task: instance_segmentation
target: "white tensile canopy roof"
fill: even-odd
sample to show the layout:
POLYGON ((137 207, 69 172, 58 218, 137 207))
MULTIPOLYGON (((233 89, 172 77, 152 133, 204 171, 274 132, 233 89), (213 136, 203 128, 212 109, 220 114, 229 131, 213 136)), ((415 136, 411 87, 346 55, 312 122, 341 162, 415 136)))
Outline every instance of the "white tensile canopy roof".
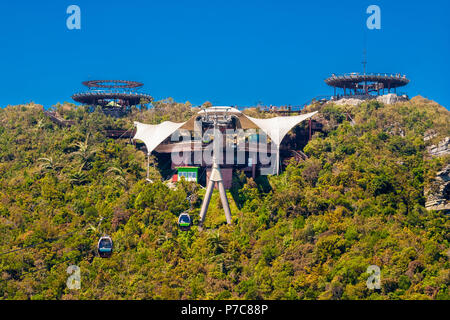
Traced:
POLYGON ((137 139, 143 141, 146 146, 149 155, 159 144, 160 144, 182 126, 185 122, 181 123, 177 123, 169 121, 165 121, 157 125, 153 125, 145 124, 138 122, 134 122, 136 129, 136 133, 133 139, 137 139))
POLYGON ((276 155, 277 159, 276 165, 276 169, 277 175, 279 172, 279 165, 280 159, 279 154, 279 150, 282 140, 291 129, 303 121, 311 117, 317 113, 317 111, 311 113, 295 116, 286 116, 263 119, 254 118, 247 116, 248 120, 249 119, 257 125, 263 131, 269 136, 276 147, 277 151, 276 155))
MULTIPOLYGON (((254 124, 258 127, 270 137, 272 141, 276 146, 277 150, 277 173, 279 170, 279 148, 283 139, 291 129, 303 121, 315 115, 318 111, 310 113, 294 116, 286 116, 263 119, 259 119, 247 116, 242 113, 237 109, 229 107, 212 107, 205 110, 208 112, 224 112, 226 111, 231 114, 238 114, 241 122, 246 122, 246 126, 250 126, 254 124)), ((186 130, 192 127, 191 123, 199 116, 197 115, 187 121, 182 123, 178 123, 167 121, 161 123, 157 125, 151 125, 138 122, 134 122, 137 129, 133 139, 138 139, 144 142, 145 145, 149 154, 161 143, 175 132, 186 124, 186 130)), ((201 110, 198 114, 203 114, 205 111, 201 110)), ((247 129, 244 125, 242 129, 247 129)))
POLYGON ((278 146, 280 145, 283 139, 290 130, 297 125, 303 121, 311 117, 317 113, 317 111, 311 113, 294 116, 286 116, 278 117, 263 119, 259 119, 247 116, 247 118, 252 121, 271 138, 272 142, 278 146))

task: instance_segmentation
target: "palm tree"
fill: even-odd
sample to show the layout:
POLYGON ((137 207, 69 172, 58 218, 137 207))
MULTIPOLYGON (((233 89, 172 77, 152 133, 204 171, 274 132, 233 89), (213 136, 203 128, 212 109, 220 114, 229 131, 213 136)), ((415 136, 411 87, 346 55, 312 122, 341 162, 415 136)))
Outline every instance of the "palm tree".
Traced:
POLYGON ((38 161, 42 162, 40 166, 41 170, 53 170, 54 168, 54 162, 52 158, 52 157, 48 158, 40 158, 36 161, 38 161))
POLYGON ((36 127, 39 129, 43 127, 44 125, 44 119, 40 118, 40 120, 39 118, 36 124, 36 127))
POLYGON ((89 133, 88 133, 84 142, 79 141, 75 143, 71 144, 71 146, 77 147, 77 151, 72 152, 73 155, 78 156, 80 157, 81 161, 82 164, 81 169, 88 163, 92 155, 95 154, 97 150, 94 148, 90 148, 89 143, 89 133))
POLYGON ((168 241, 172 241, 175 242, 175 241, 171 235, 170 233, 166 232, 167 233, 163 233, 159 234, 157 241, 158 245, 161 245, 168 241))
POLYGON ((89 224, 89 227, 87 228, 87 232, 90 233, 96 234, 100 233, 100 226, 104 218, 105 217, 100 217, 99 221, 97 225, 97 226, 92 225, 94 224, 89 224))
POLYGON ((36 160, 42 163, 40 165, 41 170, 50 171, 61 169, 62 167, 59 163, 55 162, 52 157, 46 158, 47 157, 43 157, 36 160))
POLYGON ((127 182, 125 178, 124 177, 124 172, 121 167, 117 167, 113 166, 111 168, 110 166, 106 172, 106 175, 111 177, 113 181, 115 181, 119 183, 121 185, 125 187, 127 186, 127 182))
POLYGON ((69 180, 72 184, 79 185, 80 185, 86 182, 87 180, 87 176, 82 170, 84 166, 84 164, 82 164, 78 171, 75 172, 69 175, 69 180))
POLYGON ((221 239, 219 232, 215 232, 210 235, 207 241, 208 244, 212 251, 217 255, 221 253, 225 252, 226 246, 225 240, 221 239))

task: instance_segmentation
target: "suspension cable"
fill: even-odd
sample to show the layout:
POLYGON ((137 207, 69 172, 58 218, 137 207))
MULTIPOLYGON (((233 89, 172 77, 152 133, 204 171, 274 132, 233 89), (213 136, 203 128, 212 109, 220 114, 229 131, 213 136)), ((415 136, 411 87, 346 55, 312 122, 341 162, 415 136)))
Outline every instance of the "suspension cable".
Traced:
MULTIPOLYGON (((79 232, 80 234, 89 229, 89 227, 84 227, 83 229, 70 232, 57 237, 50 238, 38 243, 34 244, 24 247, 12 250, 2 253, 0 253, 0 256, 6 255, 6 254, 18 252, 24 250, 28 248, 34 247, 44 243, 54 241, 60 238, 62 238, 79 232)), ((63 263, 83 256, 91 250, 91 249, 90 249, 84 252, 83 251, 78 255, 74 257, 68 258, 58 262, 52 265, 50 268, 63 263)), ((19 280, 22 280, 24 276, 35 273, 37 272, 48 268, 48 266, 46 266, 30 271, 29 271, 20 275, 19 280)), ((97 227, 98 228, 103 220, 104 220, 104 217, 100 217, 97 227)), ((124 235, 119 239, 123 239, 126 235, 124 235)), ((72 252, 77 250, 73 250, 69 252, 72 252)), ((0 280, 4 280, 2 279, 0 278, 0 280)))
MULTIPOLYGON (((85 255, 88 251, 84 252, 81 252, 80 254, 70 258, 65 259, 50 266, 50 270, 53 267, 61 264, 81 257, 85 255)), ((20 275, 19 280, 22 280, 26 275, 35 273, 37 272, 48 268, 48 266, 44 266, 46 267, 41 267, 31 271, 26 272, 20 275)), ((75 251, 76 250, 72 250, 71 252, 75 251)))
POLYGON ((72 234, 74 234, 79 231, 74 231, 69 233, 68 233, 52 238, 47 239, 41 242, 33 244, 27 246, 12 250, 6 252, 0 253, 0 257, 1 256, 12 253, 17 252, 30 248, 43 244, 47 242, 51 242, 63 237, 68 236, 72 234))
MULTIPOLYGON (((56 240, 64 237, 69 236, 78 232, 82 232, 84 230, 77 230, 70 232, 56 237, 50 238, 49 238, 38 243, 33 244, 23 247, 16 249, 11 250, 6 252, 0 253, 0 256, 6 255, 12 253, 19 252, 24 250, 30 248, 49 242, 52 242, 56 240)), ((102 217, 99 219, 99 223, 97 227, 98 229, 98 227, 102 221, 103 221, 104 217, 102 217)), ((85 227, 86 230, 89 227, 85 227)))

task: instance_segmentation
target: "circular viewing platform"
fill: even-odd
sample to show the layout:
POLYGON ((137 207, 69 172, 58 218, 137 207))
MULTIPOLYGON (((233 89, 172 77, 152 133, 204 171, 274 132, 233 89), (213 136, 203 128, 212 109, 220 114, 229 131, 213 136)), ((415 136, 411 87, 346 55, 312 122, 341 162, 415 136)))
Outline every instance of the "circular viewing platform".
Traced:
POLYGON ((405 75, 397 74, 367 74, 349 73, 351 74, 337 75, 333 75, 325 80, 326 83, 331 86, 341 88, 355 88, 358 84, 366 82, 374 82, 378 83, 383 84, 385 88, 394 88, 401 87, 407 85, 410 81, 405 75))
POLYGON ((376 73, 365 74, 353 73, 338 75, 334 74, 325 80, 326 84, 334 88, 336 97, 336 89, 343 89, 345 95, 349 94, 352 95, 367 95, 375 93, 379 95, 387 89, 390 94, 392 88, 395 92, 398 87, 406 86, 411 81, 404 75, 398 74, 376 73))
POLYGON ((104 106, 108 105, 112 101, 117 101, 117 105, 118 104, 125 106, 131 106, 140 104, 142 100, 151 101, 152 99, 151 95, 141 93, 133 92, 107 91, 87 91, 89 92, 77 93, 72 96, 72 99, 80 103, 91 105, 97 105, 104 106))
POLYGON ((115 115, 123 115, 130 111, 132 106, 145 105, 152 102, 153 98, 149 95, 138 91, 143 85, 143 83, 125 80, 90 80, 82 82, 83 85, 89 88, 86 92, 77 93, 72 95, 72 99, 80 103, 94 107, 101 106, 103 110, 115 115))

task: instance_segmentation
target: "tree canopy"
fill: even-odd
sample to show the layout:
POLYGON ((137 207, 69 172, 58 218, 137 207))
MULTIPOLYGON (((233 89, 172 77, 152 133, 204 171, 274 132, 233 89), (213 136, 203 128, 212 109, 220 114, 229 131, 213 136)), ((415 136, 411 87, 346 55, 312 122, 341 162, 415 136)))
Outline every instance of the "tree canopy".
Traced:
MULTIPOLYGON (((65 119, 75 121, 71 127, 58 126, 45 116, 42 107, 33 103, 0 109, 0 255, 0 297, 4 299, 450 299, 449 229, 450 222, 447 214, 425 210, 424 187, 449 160, 448 156, 430 159, 426 154, 426 146, 450 135, 450 111, 421 97, 392 106, 370 101, 357 107, 328 104, 319 108, 319 116, 326 122, 325 132, 316 134, 303 150, 309 158, 301 162, 291 161, 279 176, 248 178, 241 172, 235 172, 230 195, 233 225, 226 225, 218 195, 214 192, 204 232, 193 228, 187 232, 178 231, 177 216, 190 207, 186 196, 194 194, 192 218, 195 226, 204 191, 197 185, 181 180, 174 190, 163 183, 157 158, 153 156, 150 175, 154 183, 147 183, 145 154, 125 139, 107 139, 105 130, 113 128, 131 129, 134 120, 149 123, 187 120, 193 113, 190 103, 177 103, 170 99, 154 102, 154 108, 140 112, 136 109, 128 117, 117 119, 108 117, 99 110, 88 112, 87 108, 66 103, 52 107, 65 119), (95 254, 96 241, 105 232, 113 238, 115 251, 111 258, 104 260, 95 254), (77 264, 81 271, 81 290, 67 289, 67 266, 77 264), (369 290, 366 284, 370 264, 381 268, 381 290, 369 290), (437 133, 432 140, 424 141, 424 136, 429 129, 437 133), (346 120, 346 113, 352 114, 353 123, 346 120), (26 248, 17 252, 2 254, 19 248, 26 248)), ((308 106, 312 111, 319 106, 308 106)))

